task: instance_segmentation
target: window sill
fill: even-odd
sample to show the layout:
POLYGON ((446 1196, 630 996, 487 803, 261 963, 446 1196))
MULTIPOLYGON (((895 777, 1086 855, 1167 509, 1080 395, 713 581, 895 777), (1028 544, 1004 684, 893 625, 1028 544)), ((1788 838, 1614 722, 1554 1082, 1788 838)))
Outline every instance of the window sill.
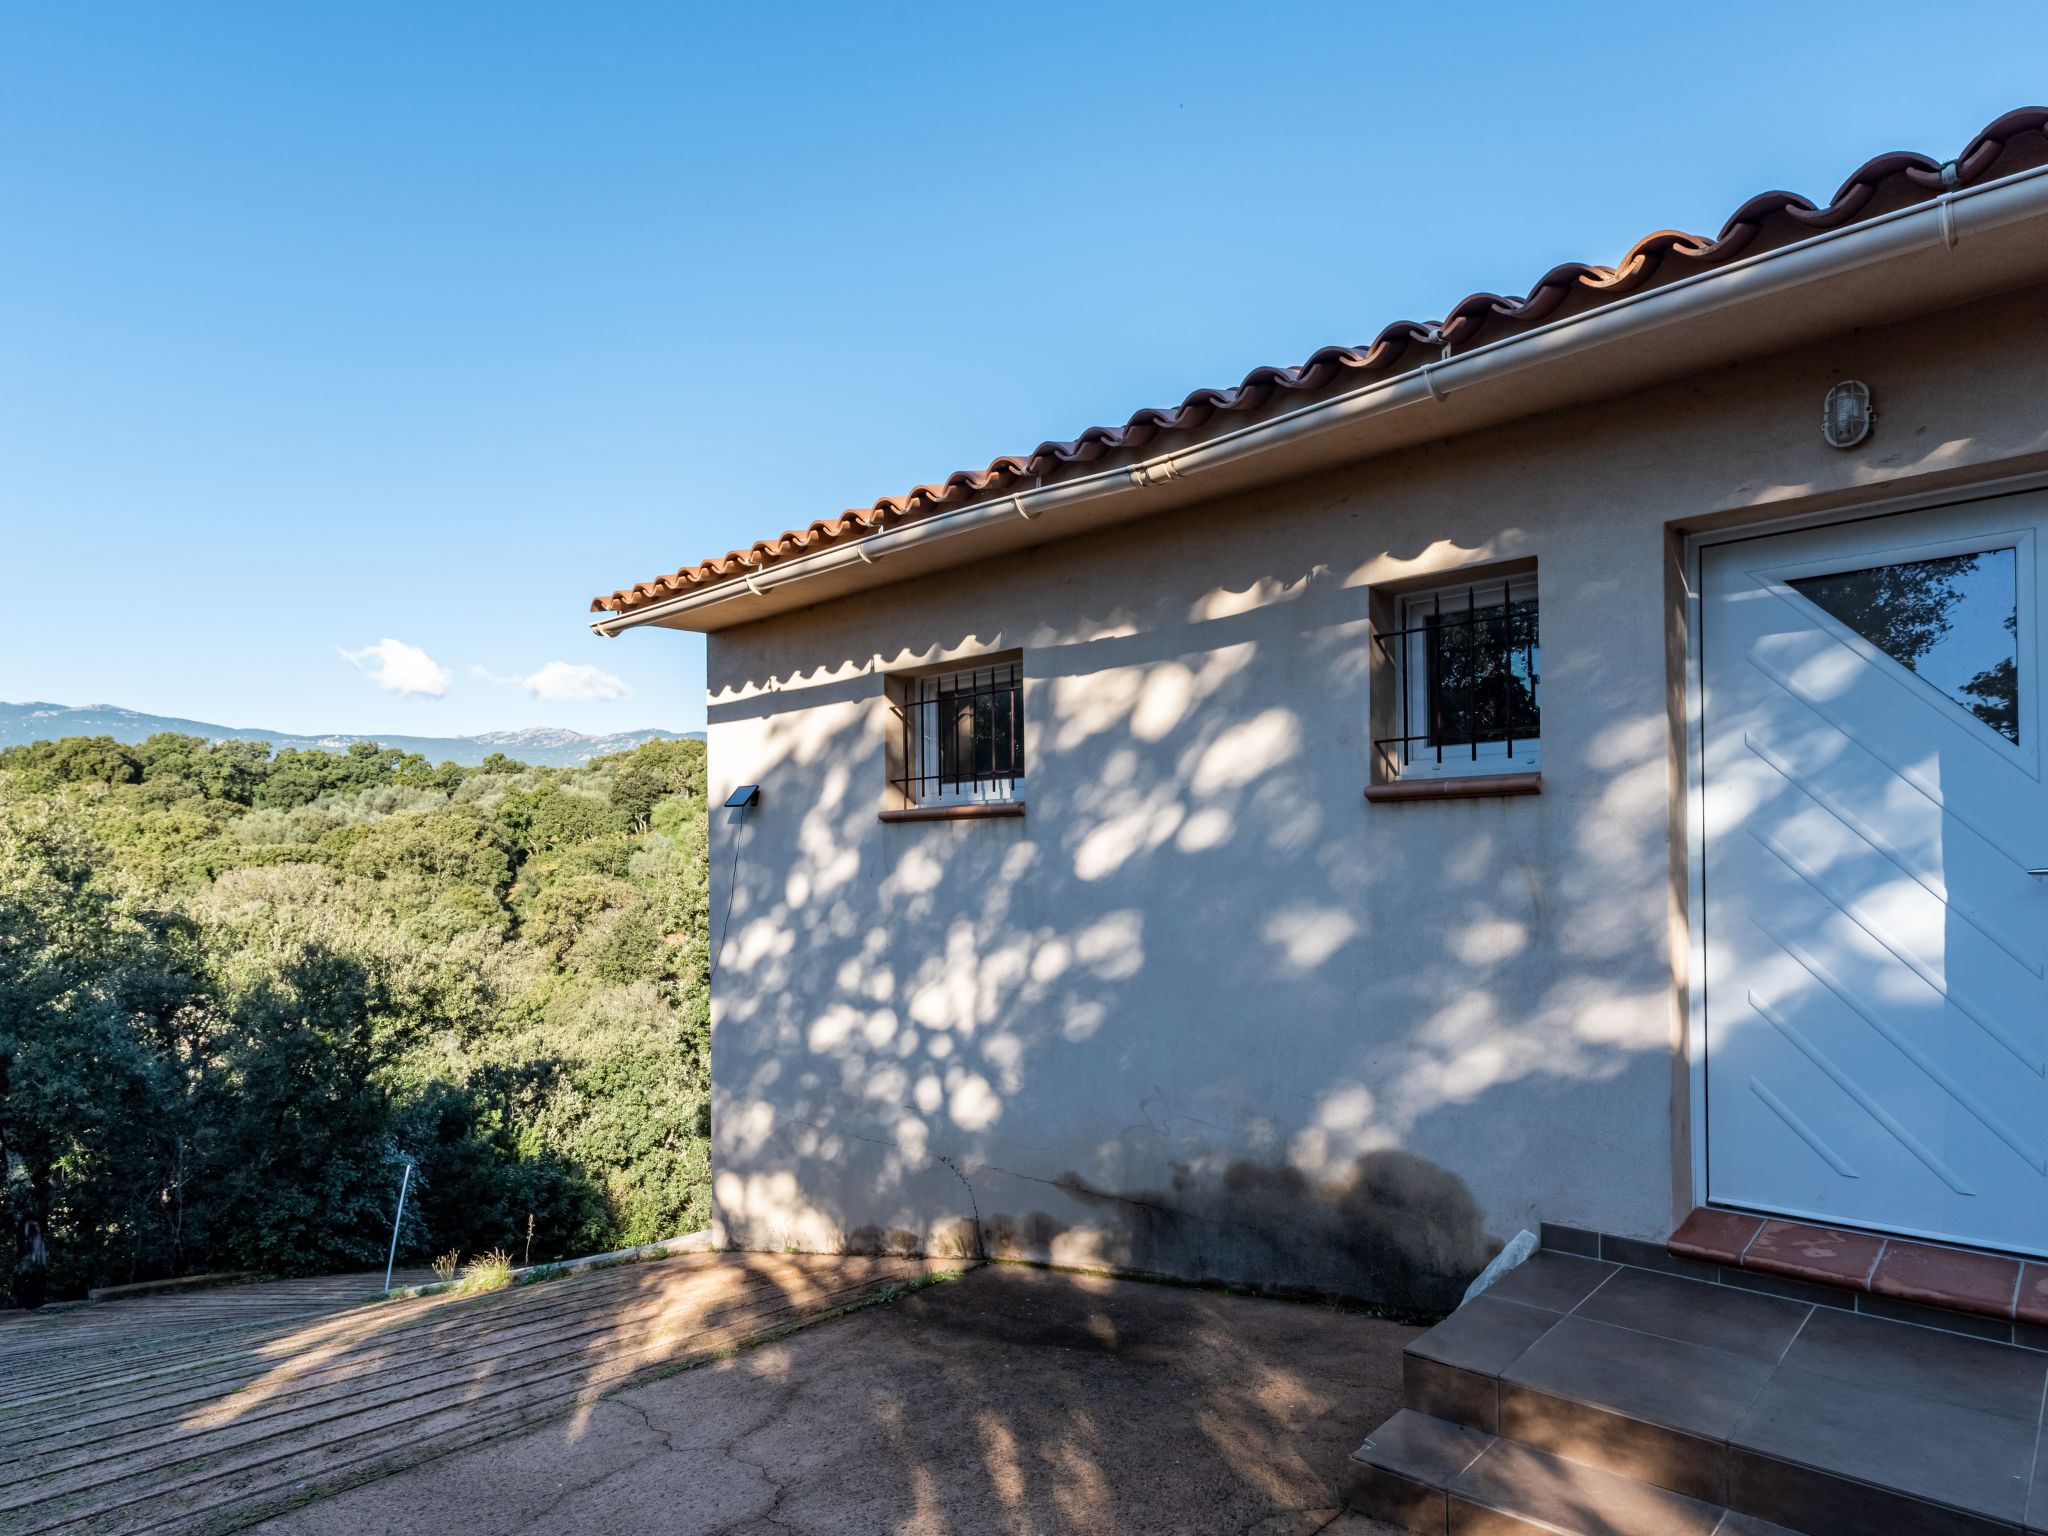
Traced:
POLYGON ((1376 803, 1481 798, 1498 798, 1540 794, 1541 790, 1540 772, 1513 773, 1453 776, 1408 780, 1368 786, 1363 793, 1366 801, 1376 803))
POLYGON ((1026 801, 1007 801, 932 805, 880 810, 879 819, 884 822, 911 822, 1023 817, 1026 813, 1026 801))

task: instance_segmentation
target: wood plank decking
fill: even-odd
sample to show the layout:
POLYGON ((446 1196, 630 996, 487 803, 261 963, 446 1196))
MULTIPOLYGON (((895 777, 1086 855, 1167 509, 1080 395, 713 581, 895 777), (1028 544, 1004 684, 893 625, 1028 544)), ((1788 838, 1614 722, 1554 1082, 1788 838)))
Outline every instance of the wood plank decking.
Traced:
POLYGON ((232 1530, 314 1496, 579 1410, 635 1376, 704 1359, 765 1334, 775 1333, 948 1267, 937 1260, 698 1253, 465 1298, 446 1296, 356 1305, 382 1277, 352 1277, 146 1298, 45 1317, 13 1316, 0 1330, 0 1531, 12 1536, 232 1530))

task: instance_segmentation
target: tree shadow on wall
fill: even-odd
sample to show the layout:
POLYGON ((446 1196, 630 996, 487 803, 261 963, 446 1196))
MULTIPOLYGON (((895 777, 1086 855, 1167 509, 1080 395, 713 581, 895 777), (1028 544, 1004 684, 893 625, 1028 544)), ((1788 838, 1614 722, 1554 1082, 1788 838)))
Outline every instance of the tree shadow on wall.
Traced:
MULTIPOLYGON (((1530 1166, 1549 1190, 1612 1187, 1623 1168, 1669 1163, 1667 725, 1658 696, 1637 720, 1549 748, 1554 777, 1589 787, 1530 800, 1367 808, 1367 591, 1321 566, 1276 564, 1269 549, 1242 583, 1181 580, 1155 550, 1145 596, 1062 625, 970 626, 931 604, 816 609, 803 648, 843 659, 800 672, 749 668, 743 637, 714 659, 713 727, 732 758, 712 768, 764 784, 755 818, 713 825, 714 912, 731 903, 715 993, 713 1198, 725 1238, 746 1249, 959 1251, 1336 1292, 1400 1307, 1443 1310, 1516 1226, 1581 1214, 1530 1205, 1530 1166), (878 822, 891 718, 881 672, 1015 646, 1024 654, 1028 816, 924 825, 878 822)), ((1612 640, 1565 617, 1545 632, 1548 669, 1596 689, 1612 640)), ((1059 567, 1032 567, 1002 602, 1017 613, 1071 612, 1059 567)))

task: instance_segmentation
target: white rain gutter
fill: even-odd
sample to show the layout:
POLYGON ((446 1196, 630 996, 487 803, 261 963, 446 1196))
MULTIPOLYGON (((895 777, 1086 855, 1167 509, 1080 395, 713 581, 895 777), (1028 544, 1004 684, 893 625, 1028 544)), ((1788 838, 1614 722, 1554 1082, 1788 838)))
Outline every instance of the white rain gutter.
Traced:
POLYGON ((607 637, 750 594, 755 595, 860 563, 877 564, 896 551, 964 534, 1020 516, 1028 520, 1174 481, 1374 417, 1503 380, 1601 346, 1640 337, 1677 322, 1936 246, 1952 249, 1968 234, 2048 214, 2048 165, 1965 188, 1952 188, 1933 199, 1612 301, 1596 308, 1323 398, 1129 465, 1072 477, 936 514, 820 552, 789 559, 654 604, 592 620, 590 628, 607 637))

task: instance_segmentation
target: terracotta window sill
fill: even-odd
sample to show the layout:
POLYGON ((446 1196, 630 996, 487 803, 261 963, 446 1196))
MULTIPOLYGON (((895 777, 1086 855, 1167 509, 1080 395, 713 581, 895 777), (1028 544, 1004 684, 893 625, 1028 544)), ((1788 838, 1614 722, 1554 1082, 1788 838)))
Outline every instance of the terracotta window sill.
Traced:
POLYGON ((1023 817, 1026 813, 1026 801, 949 804, 880 810, 879 819, 884 822, 911 822, 1023 817))
POLYGON ((1407 780, 1368 786, 1364 792, 1365 800, 1375 803, 1509 797, 1540 794, 1541 778, 1537 771, 1501 774, 1471 775, 1407 780))

